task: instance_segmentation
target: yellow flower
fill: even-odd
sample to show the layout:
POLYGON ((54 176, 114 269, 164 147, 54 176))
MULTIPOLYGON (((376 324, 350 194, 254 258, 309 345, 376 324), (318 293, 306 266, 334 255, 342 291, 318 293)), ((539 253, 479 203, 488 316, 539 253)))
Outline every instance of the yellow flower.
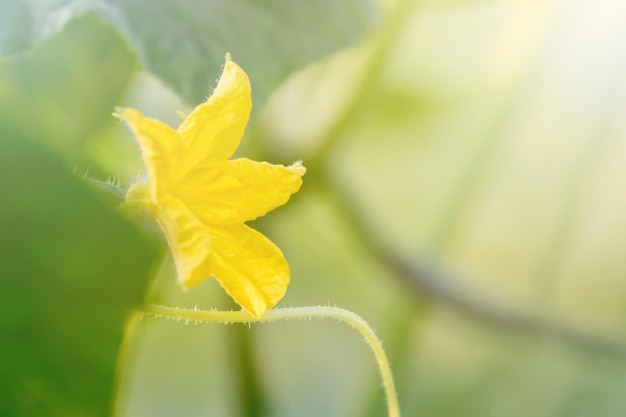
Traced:
POLYGON ((195 108, 176 130, 158 120, 147 118, 134 109, 122 109, 121 116, 131 127, 139 143, 148 173, 148 184, 135 184, 129 191, 127 199, 143 194, 149 202, 151 211, 165 234, 175 261, 179 281, 183 287, 192 287, 210 276, 215 277, 228 294, 242 307, 258 319, 284 296, 290 277, 289 267, 280 249, 262 234, 244 224, 287 202, 291 195, 300 188, 305 169, 300 163, 286 167, 242 158, 229 160, 237 148, 245 129, 252 105, 249 79, 243 70, 227 56, 224 69, 215 91, 209 99, 195 108))

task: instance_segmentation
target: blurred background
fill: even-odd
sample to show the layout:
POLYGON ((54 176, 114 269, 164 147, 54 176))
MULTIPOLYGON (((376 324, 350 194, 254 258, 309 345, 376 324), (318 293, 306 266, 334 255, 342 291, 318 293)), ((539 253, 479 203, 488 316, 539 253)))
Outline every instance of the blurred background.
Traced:
MULTIPOLYGON (((337 11, 327 4, 320 15, 297 12, 297 2, 269 2, 308 20, 312 30, 307 36, 326 45, 300 60, 285 52, 275 68, 267 65, 255 53, 219 39, 251 76, 256 106, 238 155, 285 165, 301 159, 308 170, 301 191, 286 205, 252 224, 280 246, 292 266, 292 282, 280 306, 332 305, 352 310, 368 321, 382 339, 393 368, 403 416, 456 417, 622 417, 626 408, 626 195, 622 186, 626 171, 626 6, 620 0, 382 0, 378 2, 353 2, 337 11)), ((131 322, 121 363, 116 410, 119 416, 385 416, 384 397, 373 356, 357 331, 333 321, 295 321, 247 326, 194 325, 145 317, 131 322)), ((71 152, 63 141, 50 145, 73 171, 123 186, 144 172, 137 147, 127 127, 108 120, 71 152)), ((129 106, 177 126, 176 110, 188 111, 207 94, 178 83, 140 47, 138 60, 117 96, 102 105, 104 118, 115 105, 129 106)), ((213 279, 184 294, 176 284, 171 258, 165 257, 147 278, 146 302, 185 307, 237 309, 213 279)), ((225 51, 215 46, 208 82, 213 87, 225 51)), ((176 37, 162 40, 159 48, 179 47, 193 55, 202 50, 196 43, 176 44, 176 37)), ((172 62, 186 80, 193 65, 181 58, 172 62)), ((290 48, 269 37, 266 49, 280 55, 290 48)), ((246 41, 246 26, 224 26, 246 41)), ((242 10, 223 8, 225 22, 242 10)), ((278 39, 290 38, 288 28, 282 27, 278 39)), ((122 24, 121 33, 136 45, 122 24)), ((303 40, 293 51, 309 47, 303 40)))

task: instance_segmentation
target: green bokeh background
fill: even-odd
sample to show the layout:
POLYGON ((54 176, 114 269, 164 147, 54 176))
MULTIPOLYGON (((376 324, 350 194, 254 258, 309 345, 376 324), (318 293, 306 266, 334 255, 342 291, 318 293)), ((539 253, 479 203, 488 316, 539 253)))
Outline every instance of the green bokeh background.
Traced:
POLYGON ((85 176, 124 187, 144 171, 131 133, 109 116, 115 105, 130 106, 175 125, 179 109, 187 112, 211 91, 227 51, 251 76, 256 108, 238 154, 285 165, 301 158, 308 169, 302 189, 289 203, 252 224, 281 246, 292 268, 292 281, 281 306, 336 305, 359 313, 377 331, 391 360, 403 416, 456 417, 623 417, 626 402, 626 260, 626 199, 622 184, 626 174, 626 46, 626 8, 617 0, 420 0, 320 2, 271 1, 189 2, 135 0, 128 2, 0 2, 0 262, 0 347, 1 415, 110 415, 109 399, 114 396, 117 416, 385 416, 384 398, 373 357, 357 333, 345 325, 326 321, 296 321, 243 326, 198 325, 140 317, 126 321, 144 302, 194 308, 237 309, 212 279, 183 294, 157 234, 122 216, 84 180, 85 176))

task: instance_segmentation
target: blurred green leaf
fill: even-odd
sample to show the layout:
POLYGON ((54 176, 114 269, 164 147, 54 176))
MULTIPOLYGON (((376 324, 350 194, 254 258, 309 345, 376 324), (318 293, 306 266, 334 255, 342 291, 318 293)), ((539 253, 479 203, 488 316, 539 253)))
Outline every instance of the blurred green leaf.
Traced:
POLYGON ((3 195, 0 211, 0 339, 0 416, 109 416, 117 357, 126 318, 132 308, 142 303, 155 251, 130 223, 113 213, 109 206, 91 192, 65 169, 59 158, 43 150, 39 143, 0 124, 0 191, 3 195))
POLYGON ((261 103, 289 73, 358 39, 373 22, 374 2, 367 0, 321 0, 309 2, 296 2, 288 0, 255 1, 247 0, 215 1, 197 0, 186 2, 184 7, 172 0, 159 2, 158 6, 148 0, 118 1, 126 21, 120 25, 138 51, 144 65, 191 102, 196 103, 203 101, 215 83, 226 52, 231 52, 235 60, 246 69, 252 81, 256 104, 261 103))
MULTIPOLYGON (((155 74, 192 104, 202 102, 214 86, 226 52, 231 52, 236 61, 246 69, 254 86, 254 98, 257 107, 289 73, 356 41, 375 23, 378 11, 374 0, 321 0, 306 2, 287 0, 270 0, 262 2, 251 0, 210 1, 204 0, 193 0, 182 3, 171 0, 113 0, 105 7, 96 0, 77 2, 68 0, 62 1, 39 0, 30 2, 35 27, 40 28, 39 36, 43 37, 62 26, 67 19, 76 14, 91 11, 114 24, 126 37, 137 53, 143 66, 155 74)), ((14 32, 20 34, 20 27, 15 24, 14 32)))
POLYGON ((25 2, 18 0, 13 1, 6 1, 0 2, 0 57, 16 53, 28 47, 32 42, 32 17, 29 9, 25 2))
POLYGON ((59 32, 26 52, 12 56, 0 62, 0 118, 14 130, 43 140, 73 157, 80 154, 84 141, 105 123, 112 121, 111 112, 125 90, 135 63, 135 57, 114 29, 94 16, 85 15, 73 20, 59 32))

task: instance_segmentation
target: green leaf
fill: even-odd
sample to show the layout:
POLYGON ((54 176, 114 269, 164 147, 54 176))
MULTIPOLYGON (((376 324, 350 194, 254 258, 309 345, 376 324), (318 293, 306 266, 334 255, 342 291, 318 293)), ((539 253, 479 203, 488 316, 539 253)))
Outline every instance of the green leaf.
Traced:
POLYGON ((136 63, 134 56, 116 30, 93 15, 86 15, 72 20, 61 31, 41 42, 31 49, 0 61, 0 120, 14 130, 42 140, 75 159, 82 152, 85 141, 106 123, 115 121, 111 116, 112 109, 120 102, 136 63))
POLYGON ((32 42, 32 16, 28 7, 23 1, 19 0, 13 1, 0 2, 0 57, 16 53, 28 47, 32 42))
POLYGON ((377 19, 376 1, 370 0, 323 0, 296 2, 291 0, 268 0, 261 2, 254 0, 191 0, 184 2, 173 0, 114 0, 104 8, 98 0, 79 1, 31 1, 36 26, 45 29, 43 36, 62 25, 65 19, 88 10, 92 11, 113 24, 124 34, 137 53, 143 66, 156 75, 193 105, 204 100, 214 86, 224 60, 225 53, 230 52, 238 63, 244 67, 252 80, 254 99, 257 106, 263 102, 274 88, 290 73, 361 38, 377 19))
POLYGON ((273 0, 261 2, 250 0, 211 1, 201 0, 187 1, 184 7, 176 0, 160 1, 158 8, 149 0, 119 1, 126 20, 121 27, 138 51, 144 65, 176 90, 186 99, 195 104, 204 100, 214 86, 226 52, 230 52, 235 60, 248 72, 252 82, 255 102, 260 103, 291 72, 356 40, 372 22, 372 2, 352 0, 323 0, 300 2, 285 0, 273 0))
POLYGON ((109 416, 118 352, 127 316, 132 309, 140 305, 144 296, 155 251, 129 222, 115 214, 108 205, 68 172, 57 156, 43 150, 38 141, 15 132, 0 123, 0 192, 3 196, 0 208, 0 341, 0 416, 109 416))

